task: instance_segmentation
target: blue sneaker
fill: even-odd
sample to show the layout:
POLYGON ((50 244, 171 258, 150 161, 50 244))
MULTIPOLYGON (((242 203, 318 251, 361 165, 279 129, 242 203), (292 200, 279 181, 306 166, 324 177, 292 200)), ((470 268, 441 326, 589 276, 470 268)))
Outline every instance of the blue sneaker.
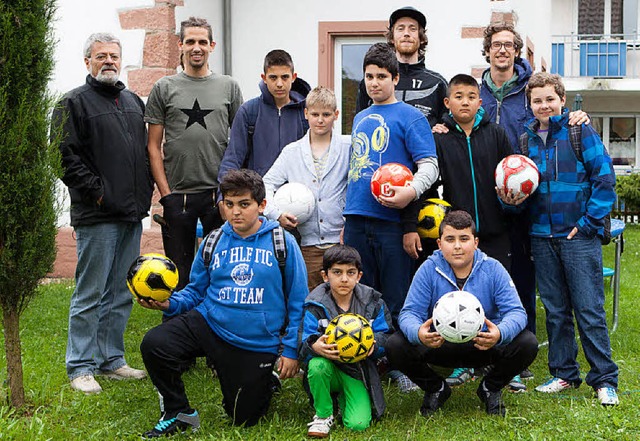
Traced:
POLYGON ((445 380, 448 386, 452 387, 459 386, 473 379, 473 370, 469 368, 455 368, 449 377, 445 380))
POLYGON ((184 433, 190 426, 193 432, 197 431, 200 425, 198 412, 194 410, 192 414, 179 413, 174 417, 166 420, 162 417, 153 429, 144 433, 142 437, 146 439, 163 437, 164 436, 171 436, 180 433, 184 433))
POLYGON ((510 392, 515 393, 521 393, 526 392, 526 386, 522 381, 520 375, 517 375, 509 382, 508 387, 510 392))

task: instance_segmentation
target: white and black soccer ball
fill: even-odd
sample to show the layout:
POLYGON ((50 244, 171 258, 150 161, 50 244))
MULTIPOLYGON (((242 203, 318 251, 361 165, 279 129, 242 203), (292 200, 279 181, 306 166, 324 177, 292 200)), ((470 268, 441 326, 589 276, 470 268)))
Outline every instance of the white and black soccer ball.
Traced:
POLYGON ((283 212, 286 212, 295 215, 299 223, 304 223, 310 218, 315 208, 315 197, 312 191, 305 185, 301 183, 291 182, 280 187, 275 194, 273 200, 276 206, 283 212))
POLYGON ((446 341, 454 343, 463 343, 469 341, 475 337, 482 328, 485 316, 482 306, 477 298, 471 293, 464 291, 453 291, 444 295, 437 301, 433 311, 433 323, 436 330, 446 341))

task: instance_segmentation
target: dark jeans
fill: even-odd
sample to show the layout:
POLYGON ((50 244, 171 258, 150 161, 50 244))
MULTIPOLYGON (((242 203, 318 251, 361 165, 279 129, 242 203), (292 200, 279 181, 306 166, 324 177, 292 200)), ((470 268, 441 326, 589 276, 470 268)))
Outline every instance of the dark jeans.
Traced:
POLYGON ((216 197, 214 189, 205 192, 190 194, 172 193, 161 198, 160 202, 163 207, 163 216, 166 223, 162 228, 163 247, 166 255, 176 264, 179 274, 179 280, 176 290, 180 290, 188 284, 191 267, 195 256, 196 232, 198 218, 202 222, 204 236, 212 230, 222 225, 222 220, 215 202, 216 197))
POLYGON ((511 263, 510 274, 512 278, 528 317, 526 329, 536 334, 536 287, 535 268, 531 253, 531 240, 529 235, 530 223, 528 212, 524 212, 514 218, 513 222, 510 229, 511 245, 511 263))
POLYGON ((241 349, 226 342, 216 335, 199 312, 193 310, 165 322, 147 332, 141 344, 140 348, 147 372, 162 397, 166 418, 172 418, 180 412, 191 413, 191 409, 181 377, 181 368, 186 360, 201 356, 206 356, 208 365, 215 365, 223 397, 223 407, 235 424, 255 425, 261 417, 266 414, 272 395, 273 376, 272 372, 277 356, 274 354, 253 352, 241 349))
POLYGON ((413 260, 403 249, 403 233, 401 224, 369 217, 350 215, 346 217, 344 232, 344 243, 355 248, 361 255, 363 266, 363 275, 360 282, 381 292, 386 303, 391 313, 395 324, 399 313, 403 305, 410 285, 413 266, 413 260))
POLYGON ((511 343, 503 346, 497 346, 485 351, 479 350, 474 347, 472 342, 457 344, 446 342, 440 348, 431 349, 423 345, 412 345, 401 332, 397 332, 390 337, 385 346, 387 356, 392 368, 400 370, 425 391, 431 393, 438 391, 442 384, 443 380, 429 365, 434 365, 454 368, 461 366, 477 368, 492 365, 492 369, 484 378, 487 389, 494 391, 498 391, 508 384, 514 376, 518 374, 532 363, 538 353, 538 343, 534 335, 527 330, 523 330, 511 343))

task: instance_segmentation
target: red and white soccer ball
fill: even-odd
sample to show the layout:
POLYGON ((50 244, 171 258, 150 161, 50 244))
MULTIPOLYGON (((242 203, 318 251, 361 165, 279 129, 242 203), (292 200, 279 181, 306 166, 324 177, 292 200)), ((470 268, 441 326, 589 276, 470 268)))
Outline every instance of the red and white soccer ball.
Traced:
POLYGON ((539 172, 537 166, 532 160, 525 156, 517 154, 513 154, 502 159, 497 166, 495 172, 495 182, 498 189, 508 192, 513 192, 516 196, 519 194, 531 195, 537 189, 539 182, 539 172))
POLYGON ((394 195, 394 191, 390 189, 390 186, 410 186, 413 179, 413 174, 407 167, 402 164, 396 163, 388 163, 379 167, 372 176, 370 186, 372 194, 377 200, 379 196, 390 197, 394 195))

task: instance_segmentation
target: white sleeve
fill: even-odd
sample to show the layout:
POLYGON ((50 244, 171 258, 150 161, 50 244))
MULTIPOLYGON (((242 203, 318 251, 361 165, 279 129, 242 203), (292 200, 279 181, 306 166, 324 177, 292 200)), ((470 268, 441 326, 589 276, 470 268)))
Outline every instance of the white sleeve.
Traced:
POLYGON ((418 160, 416 163, 418 169, 415 174, 412 185, 416 192, 415 200, 419 199, 422 194, 431 187, 438 177, 439 173, 438 165, 436 157, 429 157, 418 160))

